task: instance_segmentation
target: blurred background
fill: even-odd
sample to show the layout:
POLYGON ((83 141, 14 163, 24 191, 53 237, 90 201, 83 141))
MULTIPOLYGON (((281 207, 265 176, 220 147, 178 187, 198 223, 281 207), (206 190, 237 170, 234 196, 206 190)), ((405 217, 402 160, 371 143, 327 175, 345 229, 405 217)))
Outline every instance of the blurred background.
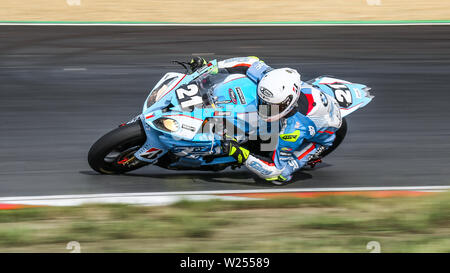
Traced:
MULTIPOLYGON (((217 173, 207 172, 176 172, 150 166, 127 175, 115 176, 98 175, 88 167, 86 155, 93 142, 108 131, 138 114, 149 90, 168 71, 182 71, 171 60, 185 61, 196 55, 218 60, 238 56, 256 55, 274 67, 291 67, 299 70, 305 80, 321 75, 329 75, 370 86, 375 98, 368 106, 348 117, 349 132, 343 144, 318 168, 296 174, 294 181, 283 189, 348 188, 375 187, 407 187, 450 186, 450 146, 448 77, 450 72, 450 29, 449 25, 403 26, 240 26, 184 26, 68 26, 4 25, 0 26, 0 149, 5 158, 0 163, 0 198, 25 196, 39 199, 43 196, 89 194, 272 189, 270 185, 255 184, 252 176, 244 169, 217 173)), ((383 192, 376 194, 333 194, 316 198, 288 194, 272 200, 180 202, 167 206, 145 207, 126 204, 90 205, 67 207, 26 207, 0 203, 0 252, 67 252, 78 246, 84 252, 361 252, 376 250, 383 252, 450 252, 450 201, 448 193, 424 192, 396 194, 383 192)), ((450 21, 450 1, 372 0, 256 1, 222 0, 202 1, 33 0, 26 1, 0 0, 0 22, 176 22, 180 23, 217 22, 309 22, 394 20, 413 21, 450 21)))
POLYGON ((192 1, 170 0, 163 1, 147 0, 131 0, 127 1, 117 0, 35 0, 31 1, 1 0, 0 5, 0 20, 5 21, 109 21, 136 22, 142 21, 151 22, 280 22, 313 21, 372 20, 448 20, 450 12, 449 2, 440 0, 313 0, 281 0, 277 1, 267 0, 200 0, 192 1))

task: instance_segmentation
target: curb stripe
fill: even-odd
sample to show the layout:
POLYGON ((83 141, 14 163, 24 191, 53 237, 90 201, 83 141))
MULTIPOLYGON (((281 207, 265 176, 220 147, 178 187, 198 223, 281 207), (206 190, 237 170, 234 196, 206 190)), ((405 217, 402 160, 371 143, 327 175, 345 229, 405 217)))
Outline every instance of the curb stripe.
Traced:
POLYGON ((264 198, 271 198, 283 196, 298 197, 316 197, 326 195, 362 195, 376 197, 413 196, 418 196, 428 194, 431 192, 450 190, 450 186, 422 186, 420 187, 367 187, 345 188, 309 188, 275 189, 241 190, 207 191, 169 192, 133 193, 97 194, 73 195, 34 196, 24 197, 4 197, 0 198, 0 206, 4 209, 13 209, 34 206, 73 206, 91 203, 114 203, 131 204, 151 206, 158 206, 169 205, 184 200, 198 201, 218 199, 225 200, 252 200, 264 198))
POLYGON ((289 197, 294 198, 314 198, 326 196, 360 196, 376 198, 402 197, 415 197, 436 194, 436 192, 429 192, 407 191, 356 191, 354 192, 302 192, 280 193, 258 193, 236 194, 229 194, 223 196, 235 196, 253 198, 262 198, 266 199, 281 198, 285 198, 289 197))
POLYGON ((16 204, 0 204, 0 210, 11 210, 27 208, 34 207, 41 207, 39 206, 26 205, 16 204))
POLYGON ((122 197, 128 198, 133 197, 161 196, 188 195, 217 195, 226 194, 249 193, 274 193, 297 192, 338 192, 361 191, 441 191, 450 190, 450 186, 394 186, 390 187, 364 187, 320 188, 284 188, 280 189, 276 187, 269 189, 241 190, 228 190, 206 191, 185 191, 163 192, 123 193, 99 194, 69 195, 34 196, 0 197, 0 203, 6 203, 4 202, 12 203, 16 201, 45 200, 81 199, 111 198, 122 197))

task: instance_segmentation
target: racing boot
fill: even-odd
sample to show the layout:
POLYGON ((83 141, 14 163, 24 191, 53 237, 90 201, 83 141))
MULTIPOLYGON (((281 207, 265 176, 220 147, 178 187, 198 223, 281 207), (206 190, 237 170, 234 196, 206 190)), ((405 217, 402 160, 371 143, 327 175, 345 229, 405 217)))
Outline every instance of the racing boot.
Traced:
POLYGON ((327 150, 327 147, 323 146, 320 146, 314 154, 310 156, 309 161, 308 159, 307 165, 308 165, 312 168, 314 168, 316 164, 321 163, 322 163, 322 159, 321 155, 327 150))

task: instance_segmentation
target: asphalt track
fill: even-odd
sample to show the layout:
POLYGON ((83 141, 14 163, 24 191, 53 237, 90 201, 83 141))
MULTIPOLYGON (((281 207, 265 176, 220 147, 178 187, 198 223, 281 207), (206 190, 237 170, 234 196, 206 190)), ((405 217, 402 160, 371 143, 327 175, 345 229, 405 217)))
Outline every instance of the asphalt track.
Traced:
POLYGON ((187 60, 193 53, 220 59, 236 56, 257 55, 274 67, 288 66, 298 69, 305 79, 326 74, 371 86, 375 99, 365 108, 357 111, 348 118, 349 130, 346 140, 336 152, 328 157, 321 167, 297 174, 287 188, 450 185, 450 92, 449 88, 450 66, 450 26, 423 26, 265 27, 191 27, 21 26, 0 26, 0 196, 139 192, 268 189, 269 185, 255 184, 250 174, 243 169, 236 171, 227 170, 219 173, 197 172, 173 172, 150 166, 128 175, 114 176, 98 175, 89 169, 86 158, 90 145, 104 133, 139 113, 148 91, 166 71, 182 71, 170 60, 187 60))

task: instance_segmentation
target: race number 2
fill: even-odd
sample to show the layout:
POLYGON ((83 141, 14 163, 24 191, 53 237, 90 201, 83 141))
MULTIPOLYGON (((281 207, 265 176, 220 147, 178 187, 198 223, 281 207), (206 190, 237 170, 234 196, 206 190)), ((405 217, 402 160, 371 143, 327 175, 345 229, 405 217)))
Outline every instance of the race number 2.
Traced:
POLYGON ((177 97, 182 108, 191 108, 195 106, 203 103, 203 101, 201 96, 199 93, 198 85, 192 84, 186 87, 186 88, 182 86, 176 91, 177 97))
POLYGON ((347 108, 348 107, 352 104, 352 96, 351 92, 346 85, 342 84, 329 84, 328 86, 332 89, 335 95, 335 97, 340 106, 343 107, 347 108))

